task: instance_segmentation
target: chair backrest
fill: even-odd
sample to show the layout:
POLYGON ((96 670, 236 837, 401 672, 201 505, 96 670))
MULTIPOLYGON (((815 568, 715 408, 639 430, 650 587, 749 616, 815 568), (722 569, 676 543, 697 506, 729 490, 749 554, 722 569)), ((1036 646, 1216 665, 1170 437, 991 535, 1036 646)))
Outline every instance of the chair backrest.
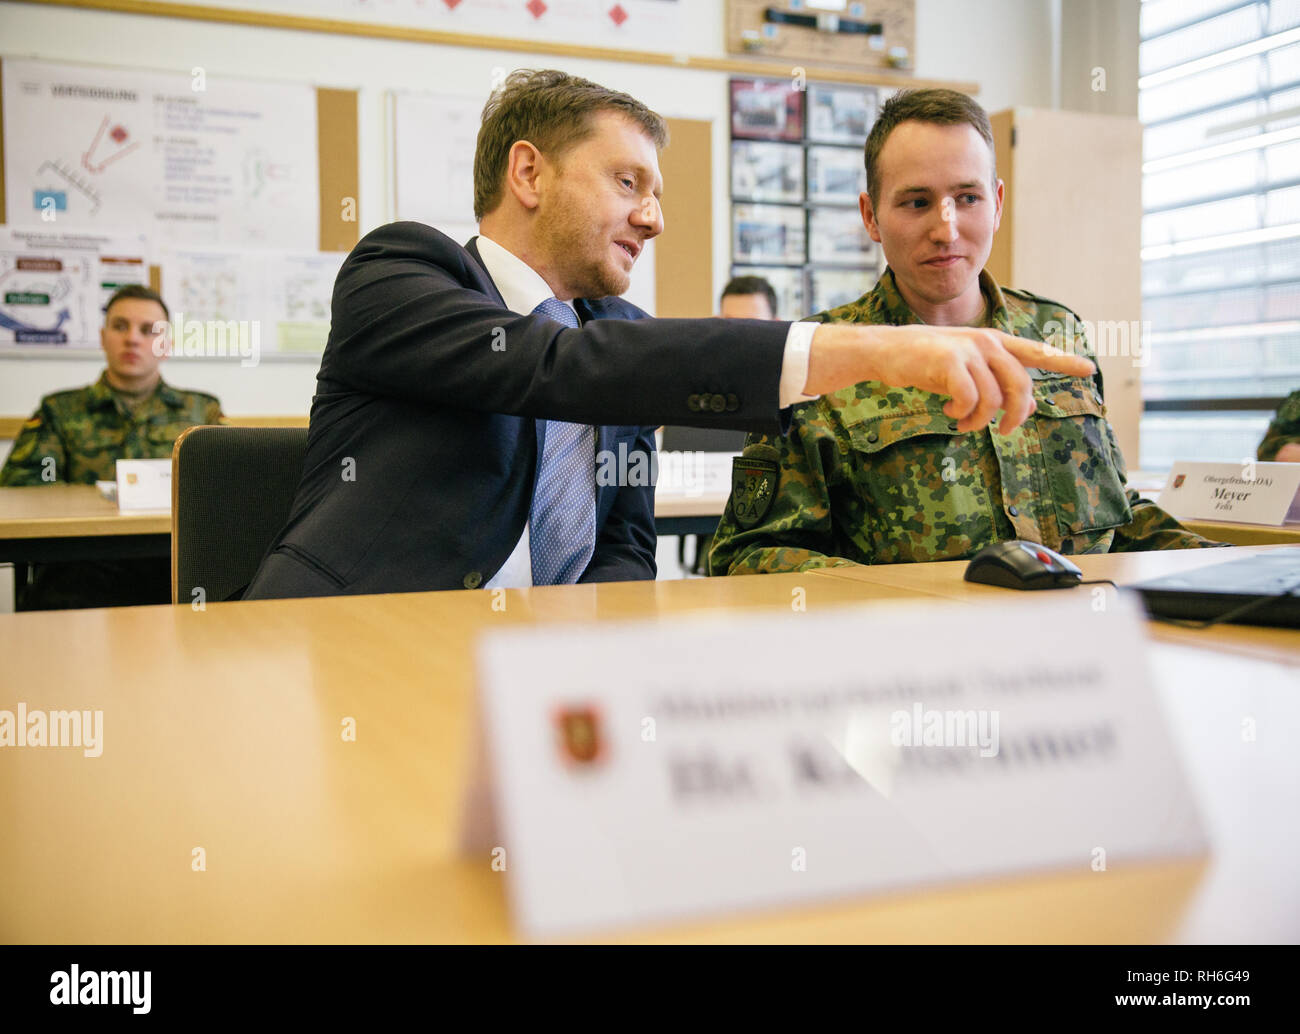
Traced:
POLYGON ((663 451, 704 452, 739 452, 744 448, 746 432, 728 429, 711 429, 669 425, 663 428, 663 451))
POLYGON ((197 586, 208 603, 239 598, 252 579, 270 545, 286 523, 300 480, 307 439, 307 428, 261 428, 204 425, 187 429, 177 440, 173 449, 172 602, 191 603, 197 586))

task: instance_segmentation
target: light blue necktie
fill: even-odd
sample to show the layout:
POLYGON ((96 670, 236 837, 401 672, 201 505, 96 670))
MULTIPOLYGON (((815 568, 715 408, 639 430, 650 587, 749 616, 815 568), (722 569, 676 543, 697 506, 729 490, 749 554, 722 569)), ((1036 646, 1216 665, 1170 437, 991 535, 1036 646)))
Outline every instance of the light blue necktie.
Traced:
MULTIPOLYGON (((575 583, 588 564, 593 553, 596 530, 595 479, 595 435, 593 426, 539 418, 536 423, 539 440, 545 439, 539 455, 537 476, 530 513, 530 552, 534 585, 575 583)), ((574 311, 558 299, 550 298, 537 305, 534 311, 568 327, 578 328, 580 324, 574 311)))

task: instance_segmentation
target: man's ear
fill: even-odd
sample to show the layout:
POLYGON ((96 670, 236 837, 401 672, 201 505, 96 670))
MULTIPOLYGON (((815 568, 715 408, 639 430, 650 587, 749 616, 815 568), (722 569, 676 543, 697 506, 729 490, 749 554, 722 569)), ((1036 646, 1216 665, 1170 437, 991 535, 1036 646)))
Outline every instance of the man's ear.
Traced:
POLYGON ((536 146, 525 140, 519 140, 512 145, 508 155, 506 174, 506 187, 524 208, 531 210, 536 208, 540 202, 541 192, 541 181, 547 161, 536 146))
POLYGON ((996 207, 995 208, 994 231, 995 233, 1000 226, 1001 215, 1003 210, 1005 191, 1005 185, 1003 180, 999 178, 996 183, 995 196, 996 207))
POLYGON ((860 211, 864 226, 873 241, 881 244, 881 237, 875 216, 874 206, 869 194, 864 191, 859 196, 860 211))

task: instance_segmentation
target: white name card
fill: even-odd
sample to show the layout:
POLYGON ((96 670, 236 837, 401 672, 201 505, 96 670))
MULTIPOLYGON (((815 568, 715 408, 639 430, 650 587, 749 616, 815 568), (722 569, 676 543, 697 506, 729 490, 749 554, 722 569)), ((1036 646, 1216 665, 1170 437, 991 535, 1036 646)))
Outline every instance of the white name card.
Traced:
POLYGON ((649 622, 505 629, 483 638, 479 653, 483 783, 471 778, 464 844, 506 875, 516 924, 529 937, 546 938, 765 906, 790 905, 1022 870, 1106 871, 1147 859, 1201 853, 1207 843, 1147 671, 1141 611, 1114 591, 1077 589, 1041 600, 972 606, 946 603, 831 608, 819 613, 700 615, 649 622))
POLYGON ((170 510, 172 501, 171 480, 173 462, 169 459, 138 459, 134 460, 118 460, 116 464, 117 496, 119 510, 124 512, 135 511, 170 510))
POLYGON ((1300 464, 1271 462, 1233 463, 1179 462, 1174 464, 1159 500, 1160 507, 1179 519, 1221 521, 1279 526, 1300 520, 1300 464))

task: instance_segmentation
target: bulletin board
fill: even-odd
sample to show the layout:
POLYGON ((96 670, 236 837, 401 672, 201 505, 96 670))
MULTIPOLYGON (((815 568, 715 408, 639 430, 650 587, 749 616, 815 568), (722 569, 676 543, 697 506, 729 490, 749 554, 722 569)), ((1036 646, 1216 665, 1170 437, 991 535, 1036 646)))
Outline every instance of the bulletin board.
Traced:
POLYGON ((866 189, 863 145, 877 113, 878 96, 871 88, 811 82, 800 89, 788 79, 733 78, 729 83, 731 150, 732 276, 762 276, 775 288, 778 318, 793 319, 839 306, 860 298, 885 268, 884 254, 863 228, 858 198, 866 189))
POLYGON ((177 246, 228 246, 348 251, 358 238, 355 205, 358 189, 357 92, 194 73, 190 74, 7 58, 0 61, 0 223, 21 229, 51 231, 67 225, 86 232, 128 231, 177 246))
POLYGON ((162 292, 177 319, 257 324, 259 354, 269 357, 318 356, 328 332, 330 294, 339 263, 358 239, 357 91, 191 74, 6 58, 0 68, 0 354, 18 357, 95 354, 104 300, 123 283, 148 283, 162 292))

